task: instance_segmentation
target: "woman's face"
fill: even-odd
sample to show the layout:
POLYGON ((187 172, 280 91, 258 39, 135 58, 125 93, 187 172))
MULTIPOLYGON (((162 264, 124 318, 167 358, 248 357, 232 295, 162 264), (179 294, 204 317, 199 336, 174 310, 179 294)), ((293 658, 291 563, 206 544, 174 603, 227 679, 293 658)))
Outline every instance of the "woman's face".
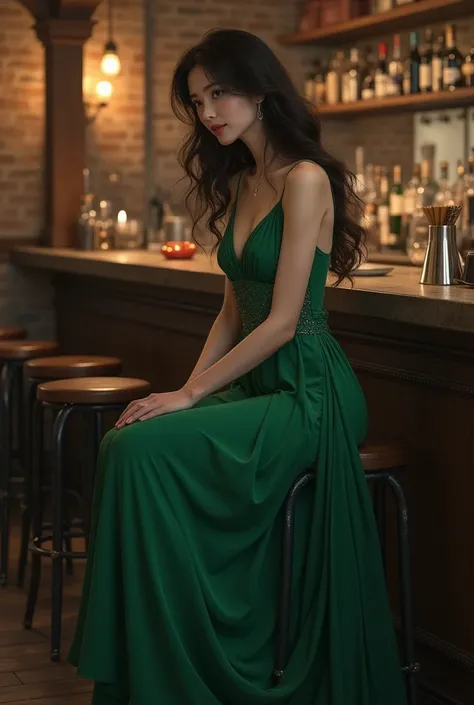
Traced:
POLYGON ((197 114, 203 125, 213 133, 222 145, 228 145, 240 138, 256 122, 257 104, 257 99, 227 93, 217 84, 212 82, 201 67, 197 66, 188 74, 188 87, 191 99, 196 109, 197 114))

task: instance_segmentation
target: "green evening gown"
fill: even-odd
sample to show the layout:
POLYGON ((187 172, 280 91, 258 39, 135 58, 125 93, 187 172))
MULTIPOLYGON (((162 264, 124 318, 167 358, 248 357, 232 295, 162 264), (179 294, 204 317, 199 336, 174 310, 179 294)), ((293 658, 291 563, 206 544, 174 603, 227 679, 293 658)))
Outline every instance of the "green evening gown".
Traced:
MULTIPOLYGON (((406 701, 371 502, 357 448, 366 434, 367 416, 364 396, 343 352, 328 330, 326 313, 322 307, 330 256, 317 249, 295 338, 225 390, 207 397, 191 409, 175 412, 109 432, 102 442, 95 487, 91 541, 77 629, 69 657, 80 675, 106 685, 96 687, 93 705, 115 703, 141 705, 405 705, 406 701), (298 502, 290 658, 280 685, 273 687, 272 678, 279 579, 282 506, 291 484, 304 469, 314 465, 317 478, 298 502)), ((280 201, 251 233, 239 262, 232 245, 235 207, 218 252, 218 262, 232 282, 243 321, 242 337, 261 323, 269 313, 283 230, 283 209, 280 201)))

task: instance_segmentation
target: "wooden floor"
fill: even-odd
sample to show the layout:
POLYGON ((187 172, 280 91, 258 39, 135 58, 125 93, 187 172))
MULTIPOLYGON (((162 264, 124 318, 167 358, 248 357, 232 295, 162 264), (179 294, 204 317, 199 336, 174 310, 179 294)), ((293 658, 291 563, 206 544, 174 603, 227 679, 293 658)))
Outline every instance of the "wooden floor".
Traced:
MULTIPOLYGON (((43 570, 39 600, 32 630, 25 630, 22 625, 23 615, 26 602, 26 589, 20 590, 15 585, 17 564, 18 538, 14 537, 12 544, 12 556, 9 585, 0 589, 0 705, 7 703, 11 705, 90 705, 92 685, 90 681, 77 677, 73 668, 64 662, 73 632, 80 598, 83 570, 81 562, 75 562, 75 577, 65 577, 63 623, 62 662, 52 663, 49 656, 50 610, 50 573, 48 560, 43 560, 43 570)), ((420 705, 440 705, 440 701, 420 697, 420 705)), ((184 703, 168 703, 165 705, 187 705, 184 703)))
POLYGON ((80 596, 83 568, 77 561, 74 578, 66 577, 64 603, 62 661, 57 663, 51 662, 49 652, 50 615, 49 604, 50 572, 47 560, 43 560, 43 571, 41 589, 33 630, 24 630, 22 623, 26 600, 26 590, 19 590, 16 586, 16 560, 18 541, 14 539, 12 546, 12 558, 8 586, 0 589, 0 704, 20 705, 89 705, 91 698, 92 682, 76 676, 74 668, 68 665, 64 661, 74 628, 80 596))

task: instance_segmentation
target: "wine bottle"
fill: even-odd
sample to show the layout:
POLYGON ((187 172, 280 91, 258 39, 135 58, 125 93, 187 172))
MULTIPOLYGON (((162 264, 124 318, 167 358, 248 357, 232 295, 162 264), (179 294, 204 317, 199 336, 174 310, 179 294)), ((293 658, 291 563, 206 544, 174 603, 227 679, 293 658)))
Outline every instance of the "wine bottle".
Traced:
MULTIPOLYGON (((420 55, 418 49, 418 36, 417 32, 410 32, 410 53, 406 62, 406 68, 409 74, 409 94, 415 94, 420 92, 420 55)), ((404 76, 404 89, 407 88, 404 76)))
POLYGON ((361 96, 362 100, 369 100, 375 98, 375 89, 374 66, 374 62, 372 53, 369 47, 366 52, 365 71, 363 81, 362 79, 361 96))
POLYGON ((342 102, 347 103, 354 102, 360 99, 360 92, 361 84, 360 77, 359 52, 357 48, 352 48, 350 51, 350 57, 349 64, 343 78, 342 102))
POLYGON ((444 35, 440 35, 434 44, 431 64, 432 66, 432 91, 437 92, 443 90, 443 72, 444 42, 444 35))
POLYGON ((393 43, 392 58, 389 63, 388 70, 388 78, 386 91, 387 95, 401 95, 403 88, 403 66, 401 59, 400 34, 396 34, 393 38, 393 43))
POLYGON ((464 60, 462 68, 462 73, 465 87, 474 87, 474 41, 470 50, 466 56, 464 60))
POLYGON ((316 68, 314 83, 314 100, 316 105, 323 105, 326 101, 326 83, 327 65, 324 63, 319 64, 318 61, 316 68))
POLYGON ((341 98, 341 76, 343 60, 344 56, 343 52, 339 51, 330 63, 330 67, 326 77, 326 100, 328 105, 333 105, 339 103, 341 98))
POLYGON ((456 46, 455 29, 454 25, 447 25, 445 36, 446 47, 443 59, 443 89, 451 91, 462 86, 462 75, 461 70, 463 62, 462 57, 456 46))
POLYGON ((385 97, 387 93, 387 84, 388 80, 387 65, 387 45, 383 42, 379 43, 378 56, 378 63, 375 72, 375 96, 379 98, 385 97))
POLYGON ((421 49, 420 56, 419 81, 420 87, 420 92, 432 92, 432 65, 433 43, 432 30, 428 28, 425 32, 424 42, 421 49))
POLYGON ((376 205, 377 205, 377 220, 379 244, 381 248, 390 247, 391 243, 390 226, 389 190, 389 184, 387 170, 383 169, 381 173, 379 192, 376 205))
POLYGON ((393 171, 393 184, 390 193, 389 209, 390 213, 389 220, 389 226, 390 232, 388 245, 394 249, 402 247, 402 225, 403 203, 403 190, 401 180, 401 165, 395 165, 393 171))

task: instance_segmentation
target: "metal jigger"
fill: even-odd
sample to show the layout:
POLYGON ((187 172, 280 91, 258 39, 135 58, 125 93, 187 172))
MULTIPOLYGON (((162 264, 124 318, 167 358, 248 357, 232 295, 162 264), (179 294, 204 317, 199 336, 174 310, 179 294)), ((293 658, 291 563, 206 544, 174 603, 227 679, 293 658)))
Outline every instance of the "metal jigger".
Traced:
POLYGON ((420 281, 421 284, 443 286, 452 284, 461 277, 463 262, 456 243, 456 221, 462 208, 461 206, 448 206, 446 207, 428 207, 422 209, 429 220, 429 238, 420 281))

